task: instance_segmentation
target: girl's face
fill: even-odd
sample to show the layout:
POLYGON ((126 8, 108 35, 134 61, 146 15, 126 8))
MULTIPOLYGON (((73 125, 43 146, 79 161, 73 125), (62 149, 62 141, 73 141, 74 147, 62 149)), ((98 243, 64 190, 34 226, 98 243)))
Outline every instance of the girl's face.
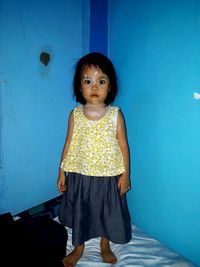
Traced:
POLYGON ((86 67, 83 72, 81 78, 81 88, 82 94, 87 103, 92 104, 103 104, 105 101, 107 97, 109 90, 110 84, 108 76, 101 71, 102 70, 94 66, 89 66, 91 67, 86 67))

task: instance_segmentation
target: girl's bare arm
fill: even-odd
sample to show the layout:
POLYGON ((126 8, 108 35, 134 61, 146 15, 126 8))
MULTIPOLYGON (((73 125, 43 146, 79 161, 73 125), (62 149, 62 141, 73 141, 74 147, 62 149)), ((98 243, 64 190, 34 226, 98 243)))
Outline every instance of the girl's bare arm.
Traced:
MULTIPOLYGON (((73 111, 71 111, 69 116, 68 123, 68 129, 66 138, 65 143, 63 147, 62 153, 61 156, 60 164, 62 164, 61 163, 67 155, 69 148, 69 147, 72 137, 74 125, 73 111)), ((65 177, 64 171, 60 168, 60 165, 59 166, 59 171, 58 175, 57 184, 58 191, 62 193, 63 192, 66 190, 66 186, 65 177)))
POLYGON ((117 137, 120 149, 121 149, 122 154, 124 162, 125 167, 125 171, 121 176, 118 183, 118 187, 120 191, 121 196, 122 195, 127 192, 130 188, 130 178, 129 153, 129 146, 128 146, 126 130, 125 126, 125 122, 122 114, 120 110, 118 113, 117 126, 117 137))

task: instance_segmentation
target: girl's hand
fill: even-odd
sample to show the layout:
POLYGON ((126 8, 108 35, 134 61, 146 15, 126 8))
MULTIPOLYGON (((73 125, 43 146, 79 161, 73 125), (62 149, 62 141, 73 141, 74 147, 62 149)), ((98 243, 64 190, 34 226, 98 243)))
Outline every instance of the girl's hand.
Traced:
POLYGON ((64 172, 59 172, 59 174, 57 182, 57 187, 59 192, 62 193, 66 191, 66 178, 64 172))
POLYGON ((130 181, 129 177, 125 174, 124 175, 123 173, 119 179, 118 184, 118 188, 121 196, 123 195, 130 190, 130 181))

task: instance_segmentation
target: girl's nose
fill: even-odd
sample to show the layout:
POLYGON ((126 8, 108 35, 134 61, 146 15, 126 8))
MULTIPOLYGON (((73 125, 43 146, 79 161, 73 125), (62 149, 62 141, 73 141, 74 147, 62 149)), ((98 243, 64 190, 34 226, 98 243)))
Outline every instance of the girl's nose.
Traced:
POLYGON ((91 89, 96 90, 94 89, 98 89, 98 83, 96 82, 94 82, 91 88, 91 89))

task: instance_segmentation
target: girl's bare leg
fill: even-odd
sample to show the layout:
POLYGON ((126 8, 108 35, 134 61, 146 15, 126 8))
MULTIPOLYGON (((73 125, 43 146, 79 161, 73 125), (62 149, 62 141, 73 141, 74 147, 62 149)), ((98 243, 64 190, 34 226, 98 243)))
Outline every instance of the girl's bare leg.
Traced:
POLYGON ((117 258, 116 257, 112 251, 110 247, 109 240, 105 238, 102 237, 100 242, 100 246, 101 256, 104 262, 114 264, 117 262, 117 258))
POLYGON ((83 254, 84 250, 84 243, 83 245, 77 246, 75 246, 73 251, 65 257, 64 258, 62 261, 64 266, 67 267, 74 267, 83 254))

